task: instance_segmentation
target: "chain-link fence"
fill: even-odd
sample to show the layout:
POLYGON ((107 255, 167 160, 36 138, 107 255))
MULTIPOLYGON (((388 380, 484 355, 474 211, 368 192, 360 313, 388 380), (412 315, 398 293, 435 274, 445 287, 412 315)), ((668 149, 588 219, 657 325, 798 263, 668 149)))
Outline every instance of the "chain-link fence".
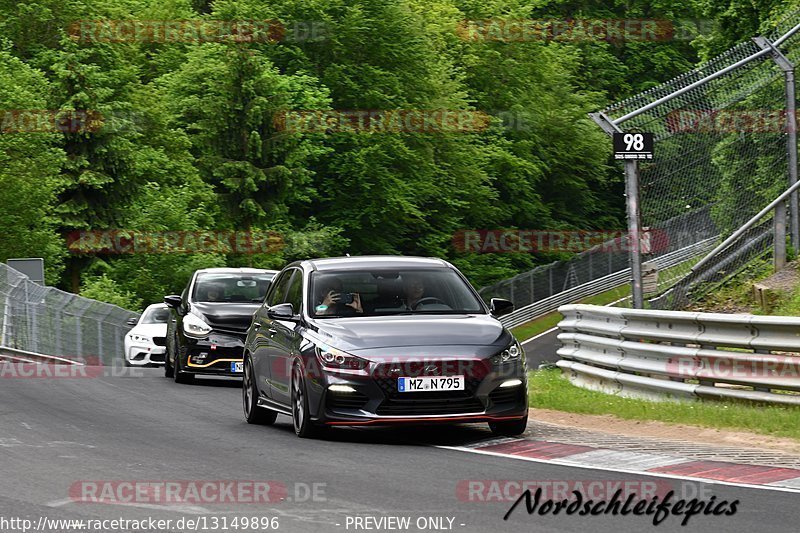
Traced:
MULTIPOLYGON (((800 11, 784 19, 763 43, 745 42, 669 82, 612 105, 595 116, 609 130, 654 133, 655 159, 639 162, 639 201, 642 227, 659 236, 661 246, 642 246, 642 261, 652 263, 681 249, 692 250, 703 256, 714 248, 703 244, 713 237, 727 238, 788 187, 788 140, 791 113, 787 113, 786 60, 781 65, 780 52, 790 64, 800 61, 800 11)), ((645 284, 650 293, 649 306, 659 308, 678 308, 686 303, 689 291, 710 287, 757 256, 766 254, 774 242, 772 215, 785 209, 782 205, 739 236, 699 268, 694 268, 699 256, 658 273, 657 284, 645 284)), ((501 297, 511 299, 519 308, 630 267, 627 250, 609 251, 609 246, 598 246, 567 261, 546 265, 480 290, 484 298, 501 297)))
POLYGON ((4 264, 0 264, 0 305, 2 309, 0 316, 0 346, 42 354, 74 358, 95 359, 109 365, 114 359, 122 356, 124 336, 131 327, 125 322, 138 314, 113 305, 86 298, 32 282, 28 277, 4 264))
MULTIPOLYGON (((690 230, 700 235, 717 234, 722 238, 731 236, 789 186, 789 139, 794 113, 787 101, 787 72, 800 57, 800 36, 796 33, 800 16, 796 13, 783 21, 766 40, 744 42, 697 68, 667 83, 608 107, 602 113, 614 126, 627 132, 649 132, 655 135, 655 159, 639 162, 639 195, 642 225, 658 228, 681 213, 706 212, 711 216, 696 218, 690 230)), ((775 212, 784 213, 785 205, 780 205, 708 259, 698 269, 691 261, 685 264, 672 289, 660 297, 650 299, 649 307, 678 309, 687 303, 690 291, 705 289, 736 271, 752 259, 769 251, 774 241, 774 228, 771 220, 775 212)))
MULTIPOLYGON (((514 277, 480 289, 481 296, 487 300, 494 297, 510 299, 518 309, 575 288, 623 271, 629 268, 629 243, 627 238, 619 238, 593 247, 566 260, 543 265, 514 277)), ((710 251, 711 245, 699 246, 695 245, 719 234, 712 221, 710 206, 680 214, 665 222, 660 227, 646 233, 643 239, 644 261, 668 255, 680 250, 691 250, 695 255, 710 251)), ((685 270, 685 266, 681 268, 672 267, 668 270, 660 272, 657 281, 659 289, 667 289, 685 270)), ((682 264, 692 263, 691 258, 682 264)))

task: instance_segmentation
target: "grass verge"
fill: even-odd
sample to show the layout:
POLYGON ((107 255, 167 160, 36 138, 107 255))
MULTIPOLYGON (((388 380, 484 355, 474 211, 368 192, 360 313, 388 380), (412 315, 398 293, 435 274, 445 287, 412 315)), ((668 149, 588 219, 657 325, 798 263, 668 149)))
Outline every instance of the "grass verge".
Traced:
POLYGON ((529 381, 529 403, 531 407, 594 415, 611 415, 624 419, 686 424, 713 428, 745 431, 778 437, 786 437, 800 440, 800 408, 729 402, 688 401, 684 402, 656 402, 618 397, 573 386, 558 370, 542 370, 531 373, 529 381))

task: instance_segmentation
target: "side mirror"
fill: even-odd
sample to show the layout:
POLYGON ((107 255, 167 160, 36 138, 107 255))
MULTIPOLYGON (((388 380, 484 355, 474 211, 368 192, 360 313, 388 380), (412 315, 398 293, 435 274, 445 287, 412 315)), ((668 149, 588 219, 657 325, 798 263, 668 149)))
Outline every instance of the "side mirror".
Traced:
POLYGON ((180 308, 182 304, 182 300, 181 296, 177 295, 170 295, 164 297, 164 303, 169 307, 176 310, 180 308))
POLYGON ((490 310, 492 315, 496 317, 504 316, 513 312, 515 308, 512 302, 508 300, 500 298, 492 298, 490 302, 490 310))
POLYGON ((299 322, 300 320, 299 316, 295 315, 292 304, 288 303, 284 303, 267 308, 267 316, 272 319, 277 320, 281 320, 295 322, 299 322))
POLYGON ((134 317, 130 317, 126 322, 127 325, 132 326, 136 326, 138 322, 138 318, 134 317))

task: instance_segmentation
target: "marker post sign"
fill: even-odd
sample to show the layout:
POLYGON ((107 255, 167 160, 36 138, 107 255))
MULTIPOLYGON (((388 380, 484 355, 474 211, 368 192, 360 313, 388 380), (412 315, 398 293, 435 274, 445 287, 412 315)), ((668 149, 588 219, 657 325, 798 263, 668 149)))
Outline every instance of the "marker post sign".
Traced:
POLYGON ((652 133, 626 133, 618 132, 613 134, 614 158, 617 160, 632 160, 653 159, 653 155, 654 141, 652 133))

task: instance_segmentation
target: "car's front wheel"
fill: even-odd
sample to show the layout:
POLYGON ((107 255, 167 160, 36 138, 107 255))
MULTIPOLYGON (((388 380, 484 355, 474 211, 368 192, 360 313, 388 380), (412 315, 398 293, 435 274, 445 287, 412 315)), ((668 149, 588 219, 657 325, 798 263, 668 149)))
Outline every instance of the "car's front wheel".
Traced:
POLYGON ((185 357, 186 351, 185 347, 177 346, 175 357, 175 366, 173 372, 174 382, 181 384, 185 384, 193 382, 194 378, 193 374, 186 373, 182 368, 182 359, 185 357))
POLYGON ((173 342, 167 342, 165 357, 164 372, 164 376, 167 378, 173 378, 174 374, 174 369, 170 361, 170 356, 174 357, 174 347, 176 343, 173 336, 173 342))
POLYGON ((489 426, 491 430, 495 435, 510 436, 518 436, 524 433, 527 426, 528 418, 527 413, 522 419, 507 421, 502 421, 490 422, 489 426))
POLYGON ((258 407, 258 392, 256 386, 256 377, 250 356, 246 355, 244 361, 243 385, 242 389, 244 414, 246 421, 250 424, 270 425, 274 423, 277 417, 277 412, 258 407))
POLYGON ((300 364, 295 364, 292 371, 291 388, 291 398, 292 416, 293 424, 296 435, 302 438, 312 438, 318 436, 321 432, 321 427, 316 425, 311 421, 308 406, 308 400, 305 380, 302 369, 300 364))

